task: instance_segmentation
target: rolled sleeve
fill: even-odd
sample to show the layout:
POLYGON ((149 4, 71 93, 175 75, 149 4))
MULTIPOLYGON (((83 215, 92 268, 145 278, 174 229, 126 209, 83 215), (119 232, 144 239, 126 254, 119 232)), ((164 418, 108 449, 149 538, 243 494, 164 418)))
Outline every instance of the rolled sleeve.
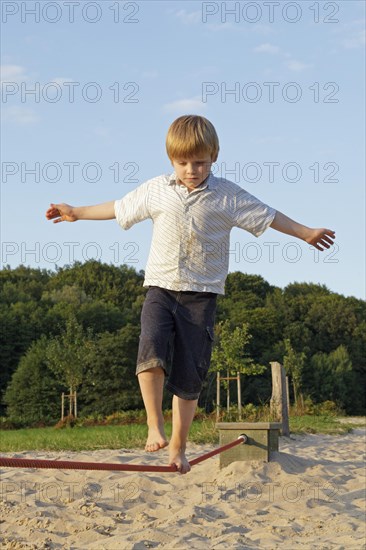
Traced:
POLYGON ((264 203, 254 196, 244 190, 243 190, 235 196, 234 217, 234 226, 246 230, 255 236, 258 237, 270 226, 276 214, 276 210, 264 203))
POLYGON ((115 215, 117 222, 123 229, 127 230, 135 224, 151 217, 148 206, 149 182, 146 182, 126 195, 121 199, 115 201, 114 206, 115 215))

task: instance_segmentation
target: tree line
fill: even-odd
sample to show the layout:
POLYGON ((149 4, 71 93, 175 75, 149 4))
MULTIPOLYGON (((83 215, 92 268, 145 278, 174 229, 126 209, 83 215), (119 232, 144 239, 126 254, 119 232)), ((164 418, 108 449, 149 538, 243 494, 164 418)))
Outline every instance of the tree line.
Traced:
MULTIPOLYGON (((0 271, 0 415, 22 425, 56 422, 60 417, 60 394, 74 387, 78 392, 78 407, 81 416, 96 415, 106 416, 121 410, 143 408, 135 371, 140 325, 140 313, 146 290, 143 286, 144 273, 125 265, 115 266, 88 260, 51 271, 20 266, 14 269, 7 267, 0 271)), ((366 375, 366 305, 364 301, 332 292, 325 286, 309 283, 293 283, 282 289, 271 285, 260 276, 235 272, 228 275, 225 296, 218 296, 213 367, 206 380, 199 404, 208 411, 214 410, 216 393, 216 374, 225 346, 225 334, 240 334, 234 331, 239 327, 244 335, 242 356, 237 348, 237 357, 243 357, 242 380, 242 403, 268 403, 271 393, 270 360, 283 363, 289 376, 291 401, 296 401, 300 396, 309 398, 316 404, 330 399, 350 414, 365 414, 364 390, 366 375)), ((170 407, 170 397, 168 393, 164 398, 164 407, 170 407)), ((230 368, 230 356, 222 370, 230 368)))

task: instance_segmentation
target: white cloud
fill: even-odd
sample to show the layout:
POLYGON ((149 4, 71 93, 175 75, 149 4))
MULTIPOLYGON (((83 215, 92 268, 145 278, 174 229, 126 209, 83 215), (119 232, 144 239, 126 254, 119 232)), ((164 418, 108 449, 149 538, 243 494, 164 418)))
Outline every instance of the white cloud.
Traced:
POLYGON ((359 19, 355 19, 342 24, 341 22, 333 28, 332 31, 333 35, 337 38, 336 44, 341 46, 346 49, 364 48, 365 44, 365 21, 364 17, 359 19))
POLYGON ((28 108, 17 106, 10 107, 4 107, 2 111, 2 117, 3 121, 20 125, 26 125, 35 123, 39 121, 39 117, 36 114, 34 110, 28 108))
POLYGON ((365 46, 366 40, 365 28, 361 30, 357 31, 352 34, 348 37, 342 40, 342 45, 347 49, 354 49, 365 46))
POLYGON ((189 98, 183 99, 168 103, 164 105, 164 110, 167 112, 172 113, 189 114, 194 112, 201 111, 206 109, 206 104, 202 102, 201 98, 197 97, 189 98))
POLYGON ((304 63, 295 59, 291 58, 291 54, 287 52, 283 52, 280 47, 274 45, 270 43, 263 43, 253 49, 254 52, 259 53, 266 53, 272 55, 278 55, 288 60, 284 62, 284 63, 287 68, 292 71, 297 72, 301 72, 314 66, 313 65, 304 63))
POLYGON ((273 55, 281 53, 280 52, 280 48, 269 43, 263 43, 253 49, 254 52, 259 53, 268 53, 273 55))
POLYGON ((211 31, 215 32, 219 32, 229 30, 240 30, 240 27, 236 26, 235 28, 232 23, 228 22, 224 22, 226 23, 211 23, 207 24, 207 28, 211 31))
POLYGON ((196 24, 201 22, 202 20, 202 16, 201 11, 188 12, 184 9, 182 9, 175 13, 175 15, 182 23, 187 24, 196 24))
POLYGON ((8 64, 4 65, 1 65, 0 68, 1 82, 20 82, 26 80, 27 78, 25 74, 25 70, 23 66, 12 64, 8 64))
POLYGON ((302 72, 302 71, 312 67, 312 65, 310 64, 306 64, 296 60, 293 59, 285 63, 286 67, 290 70, 296 72, 302 72))

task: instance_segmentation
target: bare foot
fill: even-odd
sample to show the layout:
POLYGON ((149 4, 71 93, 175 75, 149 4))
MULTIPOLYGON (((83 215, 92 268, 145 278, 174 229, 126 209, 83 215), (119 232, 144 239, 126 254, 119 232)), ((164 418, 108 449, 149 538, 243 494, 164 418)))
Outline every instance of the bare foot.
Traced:
POLYGON ((145 452, 155 452, 167 446, 168 444, 163 428, 156 428, 150 427, 148 432, 148 436, 147 441, 145 447, 145 452))
POLYGON ((169 446, 169 465, 175 465, 177 469, 181 474, 185 474, 191 470, 191 467, 185 455, 185 449, 169 446))

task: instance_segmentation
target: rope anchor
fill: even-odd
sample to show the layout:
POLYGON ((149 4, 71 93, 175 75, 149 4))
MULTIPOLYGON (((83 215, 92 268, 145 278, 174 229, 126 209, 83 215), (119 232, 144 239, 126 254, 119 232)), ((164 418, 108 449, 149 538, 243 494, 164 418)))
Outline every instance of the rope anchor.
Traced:
MULTIPOLYGON (((173 472, 177 471, 177 467, 173 465, 167 466, 155 466, 127 464, 105 463, 82 462, 74 461, 66 461, 18 458, 14 458, 0 457, 0 467, 30 468, 43 469, 64 469, 87 470, 129 471, 160 472, 173 472)), ((193 466, 231 448, 240 444, 244 444, 248 442, 248 438, 245 434, 241 434, 236 440, 198 457, 189 462, 190 466, 193 466)))

